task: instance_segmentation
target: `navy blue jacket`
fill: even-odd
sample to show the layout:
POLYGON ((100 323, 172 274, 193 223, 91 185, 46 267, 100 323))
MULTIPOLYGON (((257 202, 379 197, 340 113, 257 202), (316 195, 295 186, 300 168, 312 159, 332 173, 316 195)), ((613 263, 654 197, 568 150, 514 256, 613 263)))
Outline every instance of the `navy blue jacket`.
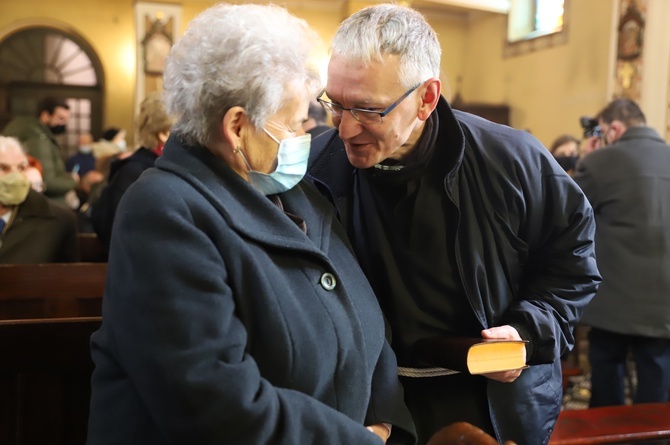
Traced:
MULTIPOLYGON (((583 193, 555 161, 547 150, 529 133, 493 123, 468 113, 452 111, 443 97, 437 107, 440 131, 450 135, 450 145, 436 149, 450 152, 446 165, 430 167, 444 170, 444 192, 453 204, 458 219, 455 240, 457 266, 463 287, 482 329, 507 324, 519 326, 531 337, 533 352, 528 362, 531 366, 513 384, 489 380, 487 389, 492 421, 499 440, 513 440, 520 444, 546 444, 560 409, 562 395, 560 357, 574 346, 573 330, 585 307, 594 295, 600 280, 594 254, 594 219, 592 209, 583 193)), ((355 170, 348 162, 343 144, 335 130, 315 138, 308 176, 335 205, 344 226, 349 228, 355 170)))
POLYGON ((113 230, 101 329, 92 336, 92 355, 96 366, 92 379, 92 396, 88 444, 135 444, 364 445, 381 445, 382 441, 363 425, 389 422, 400 443, 413 444, 413 424, 404 403, 395 357, 386 340, 383 317, 375 296, 357 264, 331 206, 306 182, 281 195, 285 210, 302 218, 308 227, 306 234, 284 213, 206 149, 181 146, 173 132, 162 156, 128 190, 119 204, 113 230))

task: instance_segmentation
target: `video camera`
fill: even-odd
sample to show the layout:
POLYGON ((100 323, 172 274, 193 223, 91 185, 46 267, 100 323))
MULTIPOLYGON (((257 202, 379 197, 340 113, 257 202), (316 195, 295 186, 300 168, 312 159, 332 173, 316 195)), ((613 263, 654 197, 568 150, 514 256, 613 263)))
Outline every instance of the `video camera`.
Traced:
POLYGON ((587 116, 580 117, 580 124, 584 131, 583 136, 585 138, 595 137, 602 138, 603 134, 601 129, 596 118, 592 118, 587 116))

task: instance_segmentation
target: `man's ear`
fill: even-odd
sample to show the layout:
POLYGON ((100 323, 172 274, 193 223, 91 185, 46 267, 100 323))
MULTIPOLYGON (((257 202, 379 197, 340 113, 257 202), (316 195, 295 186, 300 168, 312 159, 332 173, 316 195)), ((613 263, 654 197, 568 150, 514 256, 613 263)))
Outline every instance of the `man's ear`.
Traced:
POLYGON ((249 123, 248 117, 243 107, 238 106, 234 106, 225 113, 222 120, 221 135, 222 140, 228 143, 231 147, 236 148, 242 146, 242 135, 245 128, 249 123))
POLYGON ((418 118, 423 121, 427 120, 430 115, 438 104, 441 93, 441 81, 437 78, 432 78, 425 82, 421 90, 421 102, 418 113, 418 118))
POLYGON ((613 129, 614 136, 614 140, 618 140, 627 130, 627 126, 621 121, 617 120, 615 120, 610 123, 610 128, 613 129))
POLYGON ((51 117, 51 116, 47 110, 43 110, 40 114, 38 119, 41 123, 46 125, 49 121, 51 117))

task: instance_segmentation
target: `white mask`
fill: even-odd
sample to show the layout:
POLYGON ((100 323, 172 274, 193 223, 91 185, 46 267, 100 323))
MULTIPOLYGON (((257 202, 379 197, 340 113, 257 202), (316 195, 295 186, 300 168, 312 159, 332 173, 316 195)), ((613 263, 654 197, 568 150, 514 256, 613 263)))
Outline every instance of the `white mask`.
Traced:
POLYGON ((252 185, 265 195, 269 195, 281 193, 291 189, 300 182, 306 173, 309 157, 310 150, 311 134, 307 134, 300 136, 291 138, 287 138, 279 141, 263 127, 263 129, 279 146, 277 157, 277 168, 273 172, 268 174, 252 170, 243 153, 239 151, 248 169, 249 180, 252 185))

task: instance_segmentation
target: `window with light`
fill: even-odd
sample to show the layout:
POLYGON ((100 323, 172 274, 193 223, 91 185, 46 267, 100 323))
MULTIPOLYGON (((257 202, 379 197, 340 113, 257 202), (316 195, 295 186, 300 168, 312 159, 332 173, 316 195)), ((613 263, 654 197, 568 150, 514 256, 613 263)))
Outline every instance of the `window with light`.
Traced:
POLYGON ((565 10, 565 0, 512 0, 508 20, 508 42, 514 42, 531 39, 563 31, 565 10))

